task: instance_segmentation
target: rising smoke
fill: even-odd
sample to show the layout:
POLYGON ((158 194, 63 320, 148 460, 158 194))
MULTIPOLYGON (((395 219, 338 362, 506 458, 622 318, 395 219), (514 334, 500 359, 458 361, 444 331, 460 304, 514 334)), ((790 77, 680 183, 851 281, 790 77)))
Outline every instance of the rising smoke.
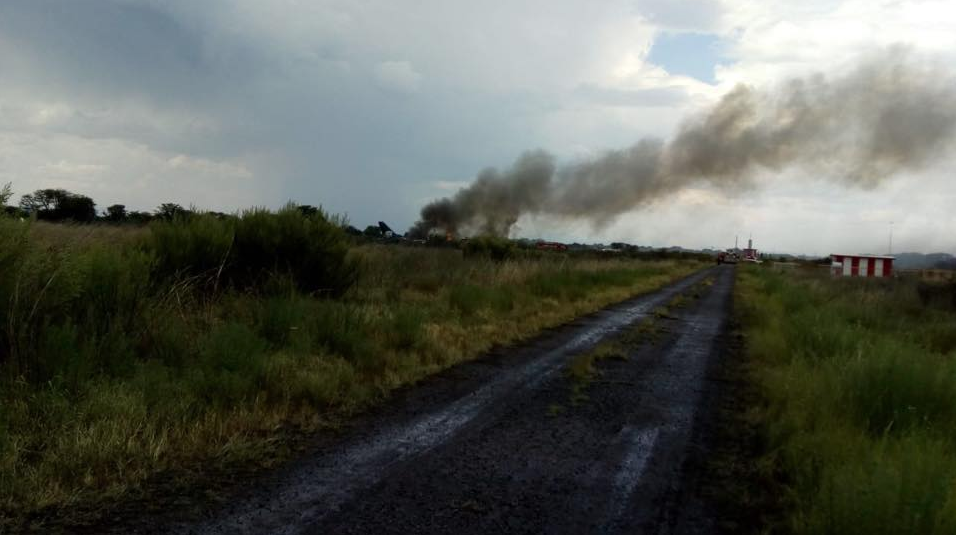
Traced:
POLYGON ((772 91, 759 91, 747 86, 737 86, 710 109, 685 121, 673 140, 643 139, 628 148, 609 151, 596 158, 558 167, 553 157, 542 150, 524 153, 508 171, 484 170, 471 185, 454 195, 423 206, 420 220, 409 230, 412 236, 425 236, 435 231, 469 234, 507 235, 522 214, 540 214, 588 220, 597 226, 605 225, 619 215, 702 182, 721 188, 751 186, 756 170, 776 171, 795 166, 857 187, 873 187, 900 171, 924 168, 952 146, 956 131, 956 80, 948 73, 898 47, 865 60, 848 72, 832 76, 816 75, 791 80, 772 91))

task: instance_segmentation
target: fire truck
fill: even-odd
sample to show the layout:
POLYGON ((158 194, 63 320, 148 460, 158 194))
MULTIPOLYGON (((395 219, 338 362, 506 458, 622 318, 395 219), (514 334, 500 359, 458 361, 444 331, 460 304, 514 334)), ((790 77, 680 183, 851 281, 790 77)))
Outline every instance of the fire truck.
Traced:
POLYGON ((748 240, 747 248, 742 250, 737 247, 735 238, 735 248, 729 248, 725 251, 718 252, 716 260, 717 264, 735 264, 742 261, 747 262, 760 263, 758 250, 753 247, 752 239, 748 240))
POLYGON ((726 251, 722 251, 718 252, 716 260, 716 264, 735 264, 739 262, 740 258, 736 251, 733 249, 727 249, 726 251))

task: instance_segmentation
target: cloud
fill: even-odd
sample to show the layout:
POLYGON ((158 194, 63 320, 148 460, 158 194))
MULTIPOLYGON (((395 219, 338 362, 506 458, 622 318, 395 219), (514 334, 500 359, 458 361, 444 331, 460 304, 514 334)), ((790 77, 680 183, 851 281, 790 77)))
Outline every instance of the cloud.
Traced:
POLYGON ((687 100, 688 96, 687 90, 682 86, 660 87, 641 89, 629 89, 610 87, 605 87, 589 84, 584 84, 575 89, 575 95, 592 102, 604 105, 614 106, 633 107, 679 106, 687 100))
POLYGON ((378 64, 375 68, 375 74, 378 81, 384 88, 401 92, 409 93, 413 93, 418 91, 421 85, 422 75, 415 70, 409 62, 405 61, 386 61, 378 64))
POLYGON ((200 158, 191 157, 183 154, 177 154, 167 160, 168 166, 177 171, 201 178, 204 177, 218 177, 241 180, 253 178, 253 174, 247 167, 241 164, 217 161, 200 158))
POLYGON ((719 0, 636 0, 636 10, 643 16, 660 27, 669 30, 703 32, 713 31, 720 27, 724 10, 722 4, 719 0))
POLYGON ((109 169, 109 165, 91 163, 75 162, 70 162, 63 160, 56 162, 42 165, 37 168, 37 172, 51 176, 59 176, 74 177, 95 176, 100 174, 109 169))
POLYGON ((153 150, 146 146, 117 139, 93 139, 61 134, 49 135, 0 133, 0 184, 12 181, 19 195, 40 188, 62 188, 90 196, 102 207, 116 203, 127 205, 130 209, 151 210, 163 202, 173 202, 230 212, 239 208, 261 204, 261 199, 274 197, 277 184, 255 180, 254 161, 223 161, 153 150), (51 154, 57 155, 57 160, 51 160, 51 154))
POLYGON ((440 180, 432 183, 433 187, 440 190, 445 191, 456 191, 460 189, 464 188, 470 185, 470 181, 454 181, 440 180))

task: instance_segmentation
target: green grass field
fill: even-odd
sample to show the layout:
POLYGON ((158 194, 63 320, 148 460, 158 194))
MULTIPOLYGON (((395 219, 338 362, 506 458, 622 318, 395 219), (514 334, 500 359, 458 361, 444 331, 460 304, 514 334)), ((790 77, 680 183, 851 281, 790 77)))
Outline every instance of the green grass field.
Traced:
POLYGON ((745 334, 749 370, 767 404, 758 416, 766 432, 767 450, 760 462, 766 478, 777 481, 789 519, 784 531, 819 534, 956 534, 956 315, 951 288, 940 287, 921 296, 914 281, 832 279, 813 268, 781 272, 763 266, 740 266, 734 303, 745 334))
POLYGON ((144 227, 70 226, 0 219, 0 519, 0 531, 38 514, 66 515, 135 494, 151 476, 162 473, 186 486, 203 479, 206 472, 274 463, 287 455, 286 436, 328 429, 359 411, 387 400, 390 391, 485 352, 495 344, 508 344, 630 296, 655 289, 703 266, 696 261, 654 261, 559 254, 483 254, 455 249, 350 244, 333 220, 288 209, 277 213, 255 211, 230 219, 202 216, 144 227))

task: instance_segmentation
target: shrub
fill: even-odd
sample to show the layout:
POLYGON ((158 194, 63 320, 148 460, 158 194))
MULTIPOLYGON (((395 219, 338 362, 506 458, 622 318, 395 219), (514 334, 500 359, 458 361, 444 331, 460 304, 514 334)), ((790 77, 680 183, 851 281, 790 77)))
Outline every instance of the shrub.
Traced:
POLYGON ((153 223, 149 245, 156 255, 156 273, 160 278, 195 277, 202 281, 205 288, 215 289, 225 282, 239 289, 256 288, 275 276, 290 276, 300 291, 332 297, 341 295, 355 282, 358 266, 348 256, 349 243, 345 232, 322 212, 304 213, 291 204, 276 212, 260 209, 248 210, 238 217, 218 217, 207 213, 153 223))
POLYGON ((307 350, 310 343, 310 334, 305 327, 306 319, 310 313, 309 301, 297 296, 289 297, 267 297, 258 304, 256 322, 259 334, 264 338, 276 349, 292 346, 297 350, 307 350))
POLYGON ((355 306, 335 301, 318 301, 312 308, 307 318, 306 327, 317 349, 323 352, 337 354, 366 371, 376 368, 379 360, 375 345, 368 335, 370 325, 355 306))
POLYGON ((956 482, 956 463, 942 443, 916 436, 904 438, 898 442, 883 441, 855 448, 854 455, 823 467, 820 476, 821 483, 817 499, 812 502, 798 523, 796 533, 825 534, 857 534, 876 535, 952 533, 953 524, 954 486, 956 482))
POLYGON ((423 342, 423 325, 426 319, 424 313, 416 307, 412 305, 398 307, 394 310, 393 315, 389 324, 388 335, 388 341, 391 346, 397 349, 404 350, 410 350, 418 348, 423 342))
POLYGON ((622 269, 609 269, 601 271, 587 271, 564 269, 541 273, 532 278, 528 283, 533 294, 540 297, 551 298, 579 299, 594 289, 604 287, 627 286, 634 283, 639 277, 651 274, 643 270, 622 269))
POLYGON ((876 437, 885 433, 904 434, 912 429, 947 430, 956 420, 956 410, 953 406, 953 401, 956 397, 956 374, 948 361, 927 355, 923 351, 908 345, 884 341, 870 346, 845 363, 841 372, 840 390, 845 396, 847 408, 860 427, 866 429, 876 437))
POLYGON ((103 372, 112 375, 126 374, 130 369, 136 328, 140 327, 141 309, 146 295, 151 259, 147 253, 130 248, 115 248, 106 245, 46 247, 29 238, 27 224, 13 222, 22 228, 9 228, 9 221, 1 221, 0 241, 17 246, 15 252, 4 251, 0 257, 5 276, 0 281, 0 298, 4 304, 0 309, 0 320, 5 327, 0 333, 0 361, 8 360, 13 362, 15 372, 34 382, 48 381, 59 376, 74 385, 90 374, 103 372))
POLYGON ((266 371, 266 357, 267 343, 256 335, 250 328, 242 324, 231 322, 223 325, 208 333, 200 344, 201 373, 196 384, 197 392, 204 396, 209 402, 226 406, 232 406, 241 401, 253 397, 260 387, 266 371))
POLYGON ((150 226, 151 232, 147 242, 147 247, 155 256, 156 262, 154 275, 161 280, 168 280, 186 277, 203 277, 207 282, 214 283, 221 267, 224 269, 233 246, 235 231, 235 221, 204 214, 192 217, 178 217, 154 221, 150 226))
POLYGON ((465 315, 473 314, 483 309, 489 309, 500 312, 508 311, 514 308, 515 295, 511 288, 487 287, 467 284, 453 286, 449 294, 449 304, 465 315))
POLYGON ((364 402, 364 396, 356 390, 360 387, 353 366, 343 359, 326 355, 304 355, 295 357, 278 353, 270 360, 267 373, 267 386, 271 396, 298 404, 305 403, 320 409, 336 404, 359 403, 364 402))
POLYGON ((503 261, 514 257, 517 251, 515 244, 506 238, 491 236, 479 236, 463 242, 462 248, 466 256, 473 257, 485 257, 497 261, 503 261))
POLYGON ((231 275, 235 283, 248 286, 260 282, 265 274, 286 274, 291 276, 303 292, 328 296, 339 296, 355 282, 358 267, 348 256, 349 241, 343 229, 333 223, 320 209, 311 215, 305 215, 291 203, 276 213, 261 209, 246 211, 236 223, 235 244, 231 275))

